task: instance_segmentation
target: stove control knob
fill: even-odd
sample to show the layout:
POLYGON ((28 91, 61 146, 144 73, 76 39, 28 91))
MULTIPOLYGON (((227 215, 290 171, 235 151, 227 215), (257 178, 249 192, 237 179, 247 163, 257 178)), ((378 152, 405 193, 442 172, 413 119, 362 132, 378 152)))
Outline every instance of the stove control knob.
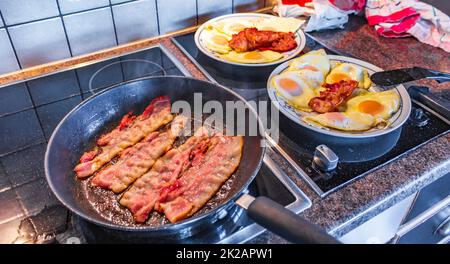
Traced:
POLYGON ((313 161, 314 165, 324 171, 330 171, 334 170, 337 166, 339 159, 337 155, 328 147, 326 145, 322 144, 322 145, 317 146, 314 153, 313 161))
POLYGON ((429 121, 429 119, 428 117, 421 108, 419 108, 413 107, 411 113, 410 118, 417 127, 422 127, 427 125, 429 121))

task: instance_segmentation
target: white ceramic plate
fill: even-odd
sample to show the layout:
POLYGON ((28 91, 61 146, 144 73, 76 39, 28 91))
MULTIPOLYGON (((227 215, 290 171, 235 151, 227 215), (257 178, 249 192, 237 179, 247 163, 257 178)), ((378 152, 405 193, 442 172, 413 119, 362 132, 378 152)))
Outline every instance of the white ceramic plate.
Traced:
MULTIPOLYGON (((276 68, 271 74, 268 81, 267 86, 269 97, 280 112, 299 125, 323 134, 334 136, 349 138, 364 138, 382 135, 390 132, 400 127, 409 117, 411 110, 411 101, 406 89, 403 85, 399 85, 394 88, 400 96, 400 109, 389 120, 389 125, 383 128, 373 128, 369 130, 357 132, 343 131, 330 128, 322 127, 318 125, 311 124, 302 120, 303 116, 314 115, 318 113, 310 113, 301 111, 296 109, 290 105, 281 97, 277 95, 275 89, 272 84, 271 79, 288 68, 290 61, 287 61, 276 68)), ((367 69, 369 75, 379 71, 383 71, 382 69, 372 64, 356 59, 342 56, 328 55, 331 64, 339 62, 345 62, 360 66, 362 68, 367 69)), ((378 87, 373 84, 368 91, 379 91, 378 87)))
POLYGON ((269 18, 274 17, 266 14, 250 13, 240 13, 238 14, 233 14, 217 17, 206 22, 201 26, 197 30, 194 37, 195 43, 199 50, 207 56, 218 61, 229 64, 241 66, 249 66, 254 67, 275 65, 284 62, 293 58, 301 52, 305 46, 306 42, 306 37, 302 30, 297 31, 295 39, 298 45, 295 49, 288 52, 283 52, 283 57, 278 60, 266 63, 259 63, 255 64, 234 62, 223 59, 218 56, 218 53, 212 51, 205 47, 202 40, 202 35, 205 30, 205 26, 211 23, 216 22, 227 19, 234 18, 248 19, 261 18, 269 18))

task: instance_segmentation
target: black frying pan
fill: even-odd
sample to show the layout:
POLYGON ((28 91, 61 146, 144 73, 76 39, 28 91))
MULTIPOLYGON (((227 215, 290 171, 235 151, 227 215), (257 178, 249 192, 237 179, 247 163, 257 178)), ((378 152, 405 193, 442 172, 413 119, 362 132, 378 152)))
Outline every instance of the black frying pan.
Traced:
MULTIPOLYGON (((132 81, 115 86, 91 97, 72 110, 58 125, 49 141, 45 157, 45 170, 47 180, 52 190, 60 201, 72 211, 83 218, 100 226, 126 232, 130 231, 157 237, 183 233, 188 234, 214 223, 221 211, 226 210, 235 203, 248 210, 248 214, 258 223, 272 231, 295 243, 336 243, 337 241, 316 226, 299 217, 295 214, 265 197, 254 198, 243 193, 257 174, 261 166, 265 150, 261 143, 263 136, 244 136, 243 158, 230 183, 230 188, 219 199, 215 196, 215 204, 209 204, 209 210, 204 210, 190 218, 180 222, 172 224, 127 225, 111 221, 102 216, 90 203, 83 191, 82 184, 75 177, 73 169, 82 153, 88 149, 97 136, 105 132, 125 114, 131 110, 138 112, 142 110, 152 98, 163 95, 168 95, 172 102, 183 99, 193 105, 193 93, 202 93, 203 102, 215 99, 223 104, 227 101, 242 101, 246 103, 244 99, 229 89, 216 84, 191 78, 174 76, 148 78, 132 81)), ((246 128, 248 128, 251 120, 257 119, 257 114, 253 111, 249 110, 245 112, 246 128)), ((262 127, 258 119, 261 131, 262 127)))

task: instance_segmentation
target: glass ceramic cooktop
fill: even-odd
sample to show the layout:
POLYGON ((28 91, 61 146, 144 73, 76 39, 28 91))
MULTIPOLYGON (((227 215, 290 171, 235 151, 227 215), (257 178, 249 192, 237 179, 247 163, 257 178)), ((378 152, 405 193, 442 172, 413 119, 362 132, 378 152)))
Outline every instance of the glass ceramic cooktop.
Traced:
MULTIPOLYGON (((351 143, 339 140, 325 138, 307 131, 297 125, 280 113, 280 138, 278 144, 298 172, 311 186, 319 195, 323 196, 338 189, 346 184, 395 159, 437 136, 447 132, 450 128, 449 124, 442 120, 427 109, 413 102, 413 111, 411 117, 405 124, 402 129, 372 142, 351 143), (324 172, 313 165, 313 160, 315 148, 323 143, 333 150, 339 157, 339 162, 337 168, 330 172, 324 172)), ((174 43, 181 48, 210 80, 231 88, 242 95, 248 100, 259 101, 269 101, 266 89, 266 83, 271 71, 277 66, 263 67, 245 67, 226 64, 212 59, 203 54, 196 46, 194 40, 194 32, 172 38, 174 43)), ((326 48, 308 37, 304 52, 315 49, 326 48)), ((328 50, 327 54, 336 54, 328 50)))

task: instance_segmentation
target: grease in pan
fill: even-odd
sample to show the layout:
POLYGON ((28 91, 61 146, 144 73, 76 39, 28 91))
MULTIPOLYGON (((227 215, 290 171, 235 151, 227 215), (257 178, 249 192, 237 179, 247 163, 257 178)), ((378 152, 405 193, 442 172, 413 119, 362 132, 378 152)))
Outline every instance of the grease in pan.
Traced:
MULTIPOLYGON (((80 172, 88 171, 82 174, 84 178, 94 174, 89 186, 85 184, 85 188, 101 188, 114 191, 118 195, 114 202, 123 206, 130 210, 136 223, 145 223, 151 212, 156 210, 164 214, 172 222, 177 222, 191 216, 201 209, 219 190, 224 183, 231 177, 240 164, 243 148, 243 138, 239 136, 226 136, 219 132, 210 132, 205 127, 201 127, 195 134, 187 139, 183 144, 173 147, 175 140, 180 136, 183 129, 190 120, 186 117, 180 115, 176 116, 170 113, 170 99, 165 96, 153 100, 143 113, 136 118, 130 113, 124 117, 116 128, 100 137, 94 151, 87 151, 80 159, 80 163, 75 170, 80 179, 80 172), (108 160, 99 157, 108 156, 108 160), (142 141, 137 140, 138 136, 142 141)), ((106 200, 112 194, 104 193, 106 200)), ((101 191, 95 194, 102 195, 101 191)))

